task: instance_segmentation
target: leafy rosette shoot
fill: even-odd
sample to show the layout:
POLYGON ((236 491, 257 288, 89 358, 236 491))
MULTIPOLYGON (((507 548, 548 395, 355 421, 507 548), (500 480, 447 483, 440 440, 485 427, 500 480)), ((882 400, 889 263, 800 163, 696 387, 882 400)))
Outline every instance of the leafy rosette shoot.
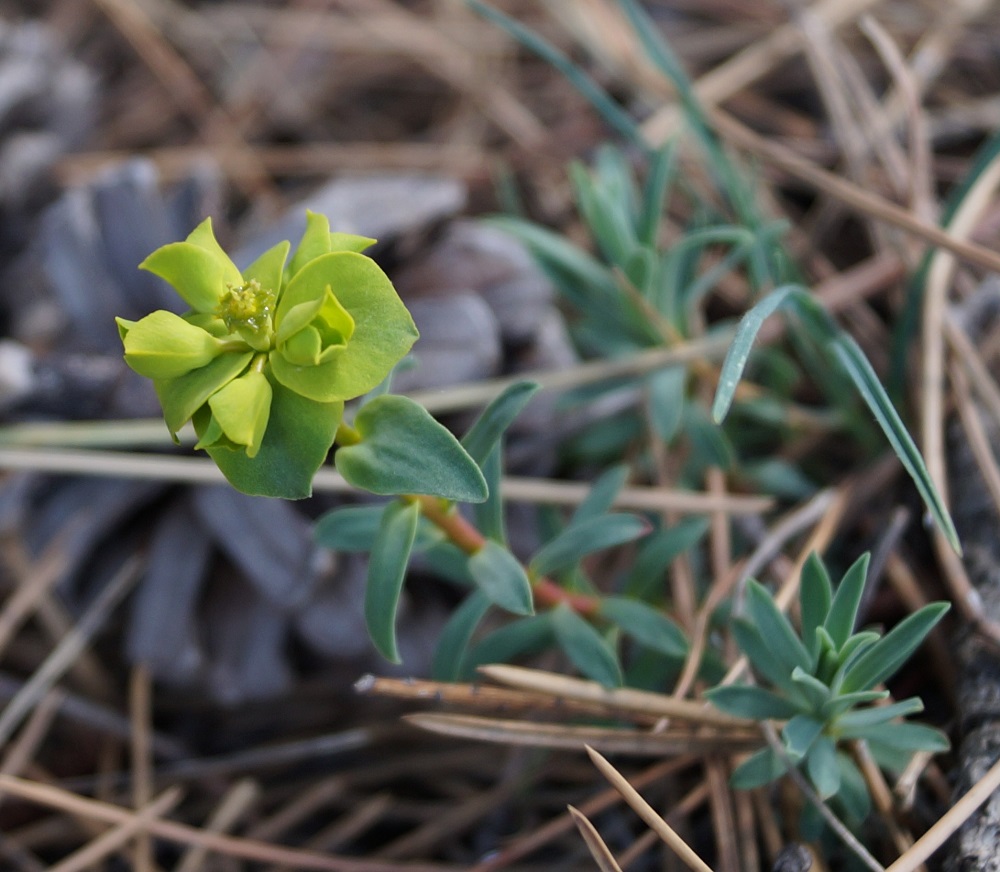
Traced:
POLYGON ((182 316, 161 309, 135 322, 117 318, 128 366, 153 380, 170 433, 174 435, 190 421, 198 436, 197 448, 205 449, 236 488, 250 494, 297 498, 309 496, 313 476, 325 459, 341 423, 344 403, 375 388, 407 353, 419 335, 411 317, 384 272, 363 252, 374 239, 331 232, 326 217, 308 212, 305 235, 289 260, 290 243, 278 243, 241 272, 215 239, 210 218, 204 221, 183 241, 165 245, 148 256, 140 266, 168 281, 190 308, 182 316))
POLYGON ((865 554, 848 569, 835 593, 822 559, 813 553, 804 567, 800 586, 801 636, 762 585, 752 580, 748 584, 745 612, 733 624, 734 637, 759 677, 771 687, 743 685, 721 686, 705 694, 721 710, 740 717, 785 721, 781 731, 784 756, 769 747, 754 754, 734 771, 731 783, 740 788, 758 787, 784 775, 788 763, 801 768, 822 798, 837 797, 850 818, 860 821, 867 815, 869 799, 862 775, 843 746, 851 740, 864 740, 878 763, 889 770, 901 771, 914 751, 943 752, 950 746, 945 734, 928 726, 900 720, 924 709, 918 697, 879 705, 890 693, 878 687, 899 669, 948 610, 948 603, 931 603, 904 619, 884 636, 873 630, 853 632, 866 578, 869 556, 865 554))

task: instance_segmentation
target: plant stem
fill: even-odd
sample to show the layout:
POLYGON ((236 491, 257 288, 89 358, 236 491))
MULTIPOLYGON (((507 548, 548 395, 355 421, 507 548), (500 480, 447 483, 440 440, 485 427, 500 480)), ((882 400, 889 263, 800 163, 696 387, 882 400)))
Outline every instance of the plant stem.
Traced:
MULTIPOLYGON (((474 554, 485 545, 486 539, 479 530, 445 502, 437 498, 423 495, 405 496, 408 501, 419 503, 423 515, 443 532, 454 545, 469 554, 474 554)), ((601 607, 599 598, 586 594, 567 591, 547 577, 533 577, 528 573, 531 580, 533 594, 537 606, 554 607, 564 602, 582 617, 594 617, 601 607)))

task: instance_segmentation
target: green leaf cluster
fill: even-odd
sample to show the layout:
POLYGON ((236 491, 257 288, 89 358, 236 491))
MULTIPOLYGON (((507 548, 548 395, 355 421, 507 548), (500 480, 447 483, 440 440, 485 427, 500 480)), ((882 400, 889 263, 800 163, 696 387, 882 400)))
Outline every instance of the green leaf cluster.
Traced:
MULTIPOLYGON (((949 740, 935 728, 899 720, 924 708, 917 697, 880 705, 890 694, 879 686, 902 666, 948 609, 947 603, 929 604, 909 616, 884 635, 872 630, 854 630, 865 585, 869 556, 864 554, 848 569, 835 591, 824 563, 813 553, 803 568, 800 589, 801 630, 798 634, 765 587, 753 580, 748 583, 744 613, 731 625, 734 637, 757 674, 768 686, 744 685, 719 686, 705 694, 720 710, 742 717, 785 721, 781 731, 786 759, 803 770, 822 798, 839 796, 853 818, 862 819, 867 812, 868 794, 855 788, 864 782, 842 743, 863 738, 877 761, 889 768, 899 769, 913 751, 946 751, 949 740)), ((786 762, 770 746, 753 755, 733 772, 733 786, 748 788, 759 786, 785 774, 786 762)))
POLYGON ((435 658, 434 673, 443 680, 463 677, 478 663, 513 657, 547 647, 559 647, 582 674, 609 686, 624 683, 619 641, 625 636, 658 657, 680 663, 689 645, 678 625, 645 598, 651 579, 668 561, 704 536, 706 524, 688 522, 649 538, 619 595, 602 595, 588 577, 583 564, 594 553, 645 537, 651 526, 644 517, 610 510, 626 478, 627 467, 616 467, 601 477, 567 522, 555 525, 550 536, 525 565, 510 551, 503 522, 500 448, 505 431, 538 388, 534 383, 517 383, 491 402, 459 443, 449 444, 444 435, 421 429, 436 425, 423 410, 401 397, 381 396, 362 407, 355 420, 358 442, 337 449, 337 468, 352 482, 372 492, 408 495, 382 506, 344 507, 320 517, 314 530, 318 542, 330 549, 371 553, 366 598, 366 621, 375 646, 388 660, 398 660, 395 626, 406 566, 417 553, 439 573, 470 591, 444 628, 435 658), (474 501, 473 545, 449 527, 463 522, 454 503, 474 501), (478 629, 493 608, 516 617, 513 621, 482 635, 478 629), (562 590, 562 602, 547 601, 539 613, 534 590, 541 583, 562 590), (406 447, 413 439, 432 449, 425 460, 412 461, 406 447), (569 603, 578 594, 588 605, 583 615, 569 603), (413 495, 434 494, 431 503, 413 495))
POLYGON ((310 495, 312 478, 331 448, 346 402, 375 388, 407 353, 419 334, 386 274, 362 252, 374 239, 331 232, 326 217, 308 212, 306 232, 293 254, 289 242, 278 243, 241 272, 215 239, 210 218, 205 220, 183 241, 165 245, 148 256, 139 266, 169 282, 190 308, 182 316, 161 309, 137 321, 117 319, 128 366, 154 382, 168 428, 173 435, 191 421, 199 438, 196 448, 206 449, 232 484, 246 493, 295 498, 310 495))

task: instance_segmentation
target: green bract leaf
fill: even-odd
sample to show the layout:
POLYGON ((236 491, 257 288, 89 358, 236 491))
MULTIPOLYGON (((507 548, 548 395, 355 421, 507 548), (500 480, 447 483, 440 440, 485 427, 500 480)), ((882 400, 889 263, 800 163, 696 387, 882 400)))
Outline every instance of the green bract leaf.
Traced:
POLYGON ((255 281, 264 289, 271 290, 276 294, 281 287, 284 266, 290 247, 289 241, 284 241, 269 249, 261 255, 248 267, 243 272, 243 278, 245 282, 255 281))
POLYGON ((553 610, 551 614, 556 638, 560 646, 572 662, 583 674, 605 686, 613 687, 622 684, 622 673, 616 654, 597 630, 563 603, 553 610))
POLYGON ((362 438, 358 444, 340 447, 335 456, 336 468, 350 484, 369 492, 386 495, 405 494, 425 494, 463 502, 481 502, 487 497, 486 483, 479 468, 449 431, 432 418, 426 409, 405 397, 384 394, 372 400, 359 410, 353 424, 362 438))
POLYGON ((376 243, 376 239, 364 236, 339 232, 332 232, 329 234, 330 242, 330 251, 335 252, 344 251, 360 253, 376 243))
POLYGON ((225 350, 224 343, 199 327, 193 325, 174 313, 162 310, 158 310, 136 322, 116 318, 124 346, 126 363, 138 374, 153 379, 174 379, 205 366, 225 350))
POLYGON ((323 255, 331 252, 331 243, 329 221, 325 215, 307 210, 306 215, 306 228, 302 238, 293 255, 288 267, 289 278, 293 277, 309 262, 323 255))
POLYGON ((226 447, 245 451, 248 458, 257 457, 269 421, 272 393, 269 381, 261 372, 252 369, 245 374, 233 380, 210 397, 207 403, 212 416, 205 430, 199 433, 200 438, 195 448, 226 447))
POLYGON ((212 313, 227 288, 242 286, 243 277, 228 256, 217 254, 189 241, 167 244, 153 252, 140 264, 140 268, 156 274, 171 284, 180 296, 197 312, 212 313))
POLYGON ((462 445, 466 451, 478 464, 482 465, 495 447, 499 444, 504 433, 539 388, 538 383, 523 381, 510 386, 490 402, 461 440, 462 445))
POLYGON ((395 621, 404 578, 418 523, 420 510, 416 503, 392 502, 385 509, 369 564, 365 601, 365 617, 369 634, 380 653, 391 662, 400 663, 396 640, 395 621))
POLYGON ((543 547, 531 561, 529 569, 536 576, 548 575, 571 567, 588 554, 633 540, 647 533, 651 527, 642 517, 626 514, 614 514, 591 519, 569 526, 543 547))
POLYGON ((233 486, 246 494, 296 499, 311 496, 313 476, 325 460, 343 413, 343 403, 317 403, 302 396, 269 379, 272 394, 270 418, 256 457, 249 459, 244 451, 220 447, 207 449, 210 455, 233 486))
POLYGON ((439 635, 431 669, 431 673, 434 679, 440 681, 459 681, 463 676, 463 668, 469 643, 476 628, 491 606, 490 600, 480 591, 474 591, 453 613, 444 626, 439 635))
POLYGON ((870 555, 866 553, 860 556, 845 574, 834 596, 826 619, 823 624, 838 651, 840 651, 852 633, 856 621, 857 611, 863 595, 870 555))
POLYGON ((705 692, 704 696, 723 712, 739 717, 761 720, 769 719, 786 720, 800 713, 800 709, 784 697, 778 694, 760 687, 748 685, 727 685, 713 688, 705 692))
POLYGON ((252 351, 241 354, 223 354, 207 365, 178 378, 166 380, 156 380, 154 384, 164 415, 167 427, 174 436, 207 401, 209 397, 231 381, 247 368, 253 357, 252 351))
POLYGON ((491 540, 487 540, 483 547, 469 558, 469 570, 479 589, 489 600, 508 611, 523 615, 531 615, 534 611, 531 584, 520 562, 503 546, 491 540))
POLYGON ((352 252, 334 252, 312 259, 296 273, 278 299, 275 326, 276 333, 283 336, 283 322, 301 304, 325 300, 329 292, 354 322, 354 330, 345 348, 332 359, 313 366, 304 366, 286 359, 280 351, 271 355, 271 364, 277 379, 295 391, 318 401, 346 400, 362 395, 378 385, 407 353, 418 336, 415 325, 388 278, 370 258, 352 252))
POLYGON ((673 657, 680 659, 686 656, 688 648, 688 642, 679 626, 664 614, 639 600, 623 597, 606 597, 601 600, 600 614, 616 625, 625 633, 647 647, 673 657))
POLYGON ((894 674, 916 649, 949 609, 948 603, 934 603, 925 606, 899 623, 896 627, 864 653, 845 674, 841 688, 844 693, 860 690, 866 690, 886 680, 894 674))

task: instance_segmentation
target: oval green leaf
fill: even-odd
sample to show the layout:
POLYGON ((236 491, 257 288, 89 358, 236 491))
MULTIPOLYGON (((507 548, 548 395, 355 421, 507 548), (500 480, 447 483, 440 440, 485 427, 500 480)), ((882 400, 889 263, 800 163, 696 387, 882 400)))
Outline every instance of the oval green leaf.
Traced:
POLYGON ((586 676, 607 687, 616 687, 622 684, 622 673, 616 654, 606 640, 594 627, 563 603, 552 612, 553 627, 558 644, 577 669, 586 676))
POLYGON ((476 628, 491 606, 490 600, 480 591, 474 591, 452 614, 439 635, 432 663, 431 672, 434 679, 440 681, 458 681, 463 677, 466 658, 470 641, 476 628))
POLYGON ((384 394, 372 400, 359 410, 353 425, 362 438, 359 443, 339 448, 335 456, 336 467, 348 482, 361 489, 382 495, 425 494, 462 502, 482 502, 488 495, 486 482, 478 466, 449 431, 440 424, 421 406, 408 398, 384 394))
POLYGON ((636 539, 646 534, 650 528, 648 522, 639 516, 627 514, 612 514, 569 525, 537 553, 530 563, 530 570, 536 577, 550 574, 570 568, 591 553, 636 539))
POLYGON ((647 647, 672 657, 681 659, 686 656, 688 649, 688 642, 683 632, 677 624, 661 612, 646 603, 626 597, 609 597, 602 599, 600 611, 603 616, 616 625, 626 634, 647 647))
POLYGON ((487 540, 483 547, 469 558, 469 571, 478 588, 489 600, 507 611, 521 615, 530 615, 534 613, 532 590, 530 582, 522 565, 511 552, 495 541, 487 540))

